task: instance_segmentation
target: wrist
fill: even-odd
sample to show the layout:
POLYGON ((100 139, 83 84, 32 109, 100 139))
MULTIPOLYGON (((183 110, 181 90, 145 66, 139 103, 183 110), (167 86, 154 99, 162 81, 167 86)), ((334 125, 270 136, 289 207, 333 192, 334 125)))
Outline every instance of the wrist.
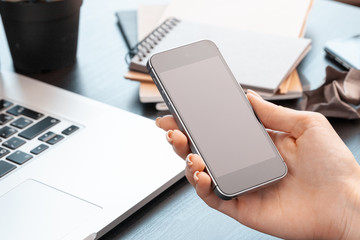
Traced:
POLYGON ((360 223, 360 166, 358 164, 355 172, 353 177, 351 177, 345 191, 347 202, 342 223, 343 229, 343 233, 341 239, 360 239, 360 227, 359 229, 360 223))

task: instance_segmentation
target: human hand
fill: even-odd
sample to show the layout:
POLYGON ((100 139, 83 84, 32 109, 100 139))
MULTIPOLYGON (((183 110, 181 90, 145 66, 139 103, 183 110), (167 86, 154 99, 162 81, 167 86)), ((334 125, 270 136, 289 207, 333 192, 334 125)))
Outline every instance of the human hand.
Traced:
POLYGON ((245 225, 260 231, 283 238, 318 239, 324 238, 329 239, 347 239, 360 238, 359 228, 360 224, 360 168, 354 157, 350 151, 339 137, 325 117, 318 113, 297 111, 277 106, 264 100, 254 92, 250 91, 247 96, 259 118, 267 129, 269 134, 286 163, 288 167, 288 173, 286 177, 275 184, 255 192, 243 195, 229 201, 222 200, 216 196, 211 187, 211 180, 208 174, 204 172, 205 166, 200 156, 191 153, 186 136, 180 131, 172 116, 167 116, 156 119, 156 124, 167 132, 167 139, 178 155, 187 160, 185 172, 187 179, 195 188, 198 195, 210 206, 230 216, 245 225))

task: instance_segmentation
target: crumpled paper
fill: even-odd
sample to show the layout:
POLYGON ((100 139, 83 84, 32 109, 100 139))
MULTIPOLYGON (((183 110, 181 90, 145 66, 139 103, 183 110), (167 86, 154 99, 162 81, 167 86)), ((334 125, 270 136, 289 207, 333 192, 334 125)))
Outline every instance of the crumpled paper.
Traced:
POLYGON ((329 66, 326 69, 326 74, 325 83, 315 90, 308 91, 304 91, 303 98, 300 104, 300 108, 303 110, 320 112, 327 117, 333 117, 349 119, 360 119, 360 70, 352 69, 348 72, 341 72, 329 66))

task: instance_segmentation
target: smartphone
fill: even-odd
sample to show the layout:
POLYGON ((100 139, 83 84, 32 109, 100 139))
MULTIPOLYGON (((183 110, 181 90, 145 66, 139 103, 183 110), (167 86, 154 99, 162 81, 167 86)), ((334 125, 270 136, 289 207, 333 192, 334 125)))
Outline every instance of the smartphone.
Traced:
POLYGON ((325 43, 324 49, 327 57, 339 64, 343 67, 348 70, 351 68, 360 69, 360 34, 350 37, 331 40, 325 43))
POLYGON ((187 135, 192 152, 198 154, 203 158, 208 173, 212 179, 215 193, 221 198, 226 200, 275 182, 285 176, 287 172, 287 167, 268 134, 254 112, 245 94, 230 70, 215 44, 209 40, 204 40, 156 54, 148 60, 147 67, 155 83, 181 130, 187 135))

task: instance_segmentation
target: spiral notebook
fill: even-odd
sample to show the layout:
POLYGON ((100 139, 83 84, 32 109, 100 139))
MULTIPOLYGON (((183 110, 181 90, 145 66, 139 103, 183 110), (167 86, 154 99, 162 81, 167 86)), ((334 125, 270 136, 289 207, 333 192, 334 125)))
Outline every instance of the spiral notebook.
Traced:
POLYGON ((205 39, 209 39, 216 43, 236 78, 244 88, 250 88, 271 94, 275 93, 283 80, 287 78, 310 49, 311 40, 265 34, 248 31, 243 31, 210 26, 203 24, 183 21, 173 18, 168 18, 151 33, 135 46, 130 53, 135 55, 130 62, 130 70, 147 73, 146 62, 152 54, 193 42, 205 39))

